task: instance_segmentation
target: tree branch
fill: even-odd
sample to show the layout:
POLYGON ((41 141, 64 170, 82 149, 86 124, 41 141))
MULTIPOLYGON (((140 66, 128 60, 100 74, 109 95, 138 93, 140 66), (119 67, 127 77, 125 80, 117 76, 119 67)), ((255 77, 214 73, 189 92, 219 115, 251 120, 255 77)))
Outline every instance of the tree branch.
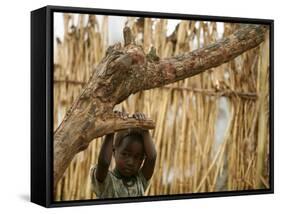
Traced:
POLYGON ((244 26, 228 37, 224 38, 217 42, 209 45, 206 47, 198 49, 188 53, 169 58, 163 59, 158 62, 150 62, 148 63, 144 81, 141 90, 159 87, 196 75, 205 71, 211 68, 216 67, 233 59, 246 51, 258 46, 264 39, 265 33, 268 28, 264 25, 242 25, 244 26))

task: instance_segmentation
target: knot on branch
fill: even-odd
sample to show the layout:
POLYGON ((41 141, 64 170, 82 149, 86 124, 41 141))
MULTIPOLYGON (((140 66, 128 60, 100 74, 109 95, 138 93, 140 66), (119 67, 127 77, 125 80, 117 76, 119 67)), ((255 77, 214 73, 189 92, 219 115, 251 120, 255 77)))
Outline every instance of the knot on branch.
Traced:
POLYGON ((118 54, 122 53, 121 48, 121 43, 119 42, 115 44, 108 47, 106 51, 106 55, 105 53, 106 56, 111 55, 115 53, 120 53, 118 54))
POLYGON ((156 48, 152 46, 150 49, 149 53, 146 55, 146 58, 151 62, 155 61, 159 61, 160 58, 159 57, 156 53, 156 48))
POLYGON ((124 42, 124 46, 129 46, 127 45, 132 44, 134 43, 134 39, 130 28, 126 26, 125 28, 124 26, 123 32, 124 42))

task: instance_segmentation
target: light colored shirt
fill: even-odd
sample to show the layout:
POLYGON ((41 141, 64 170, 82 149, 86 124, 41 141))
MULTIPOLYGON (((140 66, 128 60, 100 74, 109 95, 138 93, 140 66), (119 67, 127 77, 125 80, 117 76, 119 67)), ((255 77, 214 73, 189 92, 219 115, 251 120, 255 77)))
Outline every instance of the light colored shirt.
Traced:
POLYGON ((150 181, 145 178, 140 170, 139 171, 135 176, 136 180, 135 184, 129 187, 125 185, 124 184, 121 178, 118 178, 113 172, 109 171, 108 172, 106 177, 104 181, 102 182, 98 181, 96 177, 96 174, 97 164, 90 169, 91 183, 92 191, 94 191, 98 199, 99 198, 115 198, 124 197, 139 196, 143 196, 146 189, 150 181))

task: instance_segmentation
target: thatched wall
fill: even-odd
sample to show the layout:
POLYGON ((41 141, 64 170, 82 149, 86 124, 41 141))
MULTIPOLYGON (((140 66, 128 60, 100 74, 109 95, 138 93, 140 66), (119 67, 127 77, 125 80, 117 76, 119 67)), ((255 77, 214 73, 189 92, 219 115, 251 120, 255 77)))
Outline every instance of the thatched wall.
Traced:
MULTIPOLYGON (((125 101, 115 108, 131 113, 138 111, 143 112, 151 118, 156 121, 156 128, 151 132, 157 148, 158 156, 155 171, 146 194, 155 195, 233 190, 269 188, 269 94, 269 43, 268 38, 261 46, 245 53, 230 62, 196 76, 156 89, 145 91, 132 95, 125 101)), ((102 22, 98 22, 95 16, 80 15, 78 25, 73 22, 73 15, 67 13, 64 17, 64 38, 56 42, 54 78, 54 130, 59 125, 66 112, 80 92, 90 76, 91 72, 102 58, 108 45, 108 17, 104 16, 102 22)), ((225 23, 223 33, 217 31, 217 22, 181 21, 172 35, 167 36, 167 20, 128 18, 127 23, 133 30, 137 43, 143 46, 147 53, 152 44, 160 57, 166 57, 197 49, 233 32, 239 25, 225 23)), ((96 197, 91 191, 89 173, 90 166, 97 163, 97 159, 102 139, 94 139, 86 151, 81 152, 75 157, 59 183, 55 195, 55 200, 67 200, 90 199, 96 197)))

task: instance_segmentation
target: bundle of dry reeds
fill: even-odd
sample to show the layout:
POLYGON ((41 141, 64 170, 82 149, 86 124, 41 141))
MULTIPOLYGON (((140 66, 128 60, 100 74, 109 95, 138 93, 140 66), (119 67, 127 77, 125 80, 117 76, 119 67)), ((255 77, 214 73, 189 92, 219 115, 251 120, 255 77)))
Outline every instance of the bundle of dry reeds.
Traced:
MULTIPOLYGON (((257 189, 269 187, 269 61, 269 37, 259 47, 246 52, 230 62, 196 76, 163 87, 141 92, 131 96, 125 101, 119 104, 116 108, 130 113, 143 112, 156 121, 156 127, 151 133, 156 145, 158 156, 154 174, 146 193, 148 195, 158 195, 235 190, 257 189)), ((64 14, 64 36, 63 41, 58 41, 55 55, 54 86, 54 129, 58 126, 66 112, 80 92, 95 66, 102 58, 108 45, 108 17, 104 16, 100 27, 95 16, 79 15, 78 25, 73 25, 73 14, 64 14), (86 26, 82 23, 87 16, 86 26)), ((167 26, 168 20, 163 19, 139 18, 131 18, 127 19, 127 23, 132 29, 138 44, 142 45, 147 53, 151 46, 155 47, 160 57, 166 57, 183 53, 202 47, 215 41, 221 36, 225 36, 232 33, 239 25, 224 23, 224 30, 223 35, 219 35, 216 22, 190 21, 180 21, 172 35, 167 35, 167 26)), ((54 200, 67 200, 90 199, 95 198, 90 186, 89 170, 92 164, 96 164, 102 138, 93 140, 87 150, 76 155, 57 187, 54 200)))

